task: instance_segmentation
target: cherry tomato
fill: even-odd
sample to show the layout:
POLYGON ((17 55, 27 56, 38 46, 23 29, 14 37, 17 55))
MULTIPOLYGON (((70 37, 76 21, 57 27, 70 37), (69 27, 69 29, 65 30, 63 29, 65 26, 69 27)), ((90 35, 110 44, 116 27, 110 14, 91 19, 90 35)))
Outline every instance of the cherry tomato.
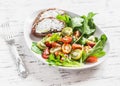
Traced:
POLYGON ((45 60, 46 59, 50 56, 47 55, 51 54, 49 52, 49 48, 47 48, 43 51, 42 56, 45 60))
POLYGON ((52 47, 60 47, 61 45, 60 44, 56 42, 53 42, 51 43, 52 47))
POLYGON ((87 41, 87 45, 91 47, 94 47, 95 43, 96 42, 91 41, 87 41))
POLYGON ((45 42, 45 45, 50 48, 52 47, 52 44, 49 42, 45 42))
POLYGON ((72 49, 82 49, 82 45, 78 44, 72 44, 72 49))
POLYGON ((66 36, 62 38, 61 41, 66 44, 68 44, 72 42, 72 37, 68 36, 66 36))
POLYGON ((86 61, 86 62, 93 63, 97 62, 98 58, 97 60, 97 57, 93 56, 89 56, 86 61))
POLYGON ((44 59, 48 59, 49 56, 43 53, 42 56, 44 59))
POLYGON ((67 54, 70 53, 72 48, 70 44, 64 44, 63 43, 62 48, 63 53, 67 54))

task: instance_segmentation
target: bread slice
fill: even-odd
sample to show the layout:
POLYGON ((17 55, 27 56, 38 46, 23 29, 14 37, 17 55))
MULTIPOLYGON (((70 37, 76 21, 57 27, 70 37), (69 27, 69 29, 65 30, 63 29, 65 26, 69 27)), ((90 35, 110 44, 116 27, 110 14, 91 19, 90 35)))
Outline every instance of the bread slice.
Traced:
POLYGON ((48 34, 49 33, 58 32, 62 30, 65 26, 65 23, 64 22, 57 19, 53 17, 46 17, 48 18, 43 18, 37 22, 37 23, 33 25, 32 32, 33 35, 38 37, 42 37, 48 34))
POLYGON ((40 19, 50 17, 52 17, 57 18, 55 17, 59 14, 65 14, 65 11, 58 9, 54 8, 50 8, 50 9, 45 10, 41 12, 40 11, 39 18, 40 19))
POLYGON ((39 22, 39 20, 44 19, 42 18, 52 17, 57 18, 55 17, 59 14, 65 14, 65 11, 59 9, 53 8, 48 8, 50 9, 41 10, 37 17, 36 16, 34 23, 33 21, 33 25, 39 22))
POLYGON ((60 30, 65 27, 65 23, 64 22, 57 19, 56 18, 57 15, 60 14, 65 14, 65 11, 59 9, 53 8, 49 8, 51 9, 47 9, 40 11, 40 12, 33 23, 32 29, 32 33, 33 35, 38 37, 42 37, 49 33, 56 32, 62 31, 60 30))

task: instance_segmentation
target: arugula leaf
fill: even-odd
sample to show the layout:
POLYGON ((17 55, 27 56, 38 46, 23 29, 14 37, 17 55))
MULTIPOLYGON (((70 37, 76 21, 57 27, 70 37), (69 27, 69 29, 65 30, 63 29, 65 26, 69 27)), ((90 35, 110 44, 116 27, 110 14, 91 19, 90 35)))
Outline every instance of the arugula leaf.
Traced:
POLYGON ((82 35, 78 38, 79 39, 75 41, 75 43, 79 41, 80 41, 80 40, 84 35, 88 36, 92 35, 95 31, 96 30, 96 26, 93 21, 93 17, 97 14, 95 14, 91 12, 90 13, 89 12, 87 16, 84 15, 80 17, 83 19, 83 20, 81 28, 77 28, 81 30, 78 31, 81 31, 82 35))
POLYGON ((67 26, 71 26, 71 17, 69 15, 65 14, 64 15, 58 14, 56 18, 60 20, 65 22, 67 26))
POLYGON ((105 55, 105 51, 104 53, 103 49, 106 43, 107 39, 106 35, 104 34, 102 34, 100 38, 96 44, 92 49, 90 52, 85 55, 84 54, 83 62, 86 60, 88 56, 94 56, 94 55, 98 57, 101 57, 105 55))
POLYGON ((32 42, 32 45, 31 50, 36 53, 39 54, 41 54, 42 51, 37 47, 37 43, 36 42, 32 42))
POLYGON ((103 51, 98 51, 93 53, 93 54, 90 55, 92 56, 97 56, 95 57, 99 58, 105 55, 106 54, 105 51, 101 50, 103 51))
POLYGON ((87 41, 88 40, 84 37, 82 37, 80 41, 79 41, 81 45, 85 45, 87 41))

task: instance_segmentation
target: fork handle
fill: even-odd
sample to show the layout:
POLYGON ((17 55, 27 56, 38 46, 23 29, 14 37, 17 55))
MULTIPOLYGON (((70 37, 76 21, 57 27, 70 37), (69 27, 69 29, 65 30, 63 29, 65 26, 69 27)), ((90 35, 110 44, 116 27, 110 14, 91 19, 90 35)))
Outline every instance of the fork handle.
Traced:
POLYGON ((25 66, 21 57, 19 56, 18 51, 14 43, 11 47, 13 48, 12 51, 13 49, 13 54, 14 54, 16 61, 15 62, 17 67, 18 75, 22 77, 22 78, 26 78, 28 76, 28 72, 25 66))

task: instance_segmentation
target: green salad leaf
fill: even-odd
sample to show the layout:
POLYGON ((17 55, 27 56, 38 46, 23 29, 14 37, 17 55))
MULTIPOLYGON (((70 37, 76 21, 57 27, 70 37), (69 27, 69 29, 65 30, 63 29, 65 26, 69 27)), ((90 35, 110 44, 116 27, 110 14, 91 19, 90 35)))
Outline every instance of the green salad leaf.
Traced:
POLYGON ((82 25, 83 19, 80 17, 75 17, 71 19, 73 29, 74 28, 81 27, 82 25))
POLYGON ((65 14, 61 15, 62 14, 58 14, 56 18, 60 20, 65 22, 66 24, 66 26, 71 26, 71 17, 69 15, 65 14))
POLYGON ((95 57, 99 58, 105 55, 106 54, 105 51, 101 50, 101 51, 94 52, 94 53, 90 55, 92 56, 97 56, 95 57))
POLYGON ((92 35, 95 31, 96 30, 96 26, 93 20, 93 18, 96 14, 92 12, 90 12, 90 14, 89 12, 87 16, 84 15, 80 17, 83 19, 82 26, 78 28, 77 28, 80 32, 81 30, 82 35, 75 41, 75 43, 79 41, 80 41, 80 39, 84 36, 88 36, 92 35))
POLYGON ((53 33, 52 36, 48 37, 47 37, 45 41, 54 42, 54 41, 58 41, 61 37, 59 33, 53 33))
POLYGON ((63 54, 61 55, 64 59, 65 58, 64 60, 65 61, 61 61, 60 58, 60 56, 55 57, 55 55, 54 54, 50 54, 48 60, 46 61, 50 64, 49 65, 61 66, 68 67, 79 67, 83 65, 81 62, 81 65, 78 61, 74 61, 71 59, 66 58, 65 57, 63 54))
POLYGON ((89 53, 85 54, 84 53, 83 62, 87 59, 88 56, 95 56, 99 58, 100 57, 104 56, 105 55, 105 51, 104 53, 103 49, 106 43, 107 39, 106 35, 104 34, 102 34, 100 38, 96 44, 89 53))
POLYGON ((32 42, 32 45, 31 50, 36 53, 39 54, 43 53, 42 52, 37 46, 37 43, 36 42, 32 42))

